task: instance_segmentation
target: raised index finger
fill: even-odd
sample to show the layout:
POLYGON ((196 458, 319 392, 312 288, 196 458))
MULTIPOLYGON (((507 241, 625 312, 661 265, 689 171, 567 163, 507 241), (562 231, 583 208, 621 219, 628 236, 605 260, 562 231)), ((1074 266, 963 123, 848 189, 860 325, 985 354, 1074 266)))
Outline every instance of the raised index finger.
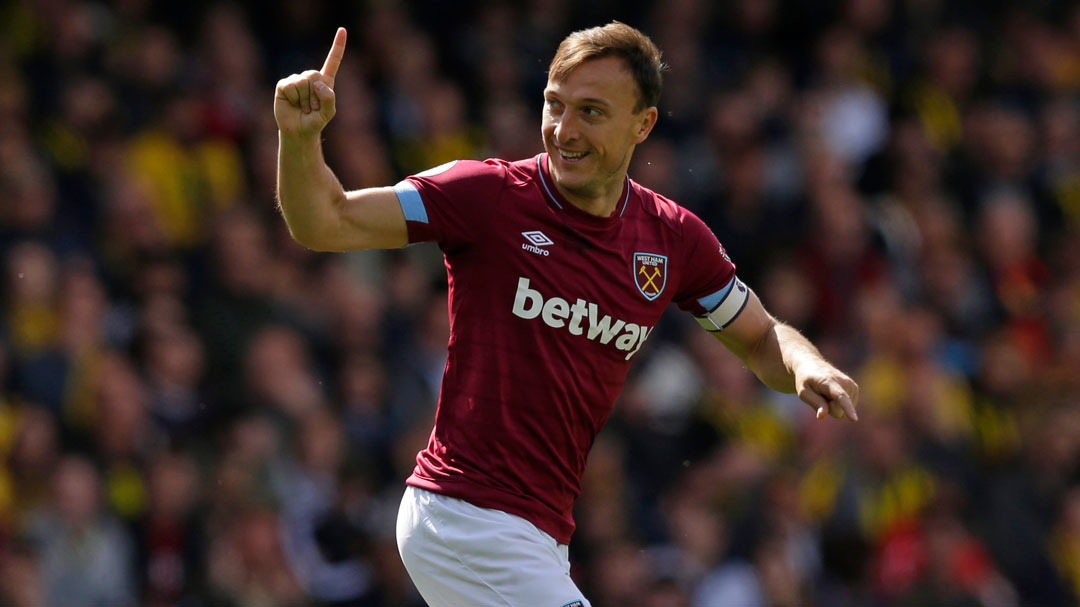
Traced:
POLYGON ((345 50, 347 35, 345 27, 339 27, 336 33, 333 44, 321 70, 321 74, 330 79, 331 86, 340 66, 345 50))

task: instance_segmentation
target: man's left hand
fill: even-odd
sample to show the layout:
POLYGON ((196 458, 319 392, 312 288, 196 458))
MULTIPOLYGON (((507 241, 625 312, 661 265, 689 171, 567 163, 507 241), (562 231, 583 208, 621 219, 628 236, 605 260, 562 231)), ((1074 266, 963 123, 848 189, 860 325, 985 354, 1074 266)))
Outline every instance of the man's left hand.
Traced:
POLYGON ((858 421, 856 410, 859 390, 858 386, 851 378, 823 360, 804 365, 805 369, 800 369, 795 373, 796 389, 799 398, 815 409, 817 419, 823 419, 827 414, 839 419, 847 418, 854 422, 858 421))

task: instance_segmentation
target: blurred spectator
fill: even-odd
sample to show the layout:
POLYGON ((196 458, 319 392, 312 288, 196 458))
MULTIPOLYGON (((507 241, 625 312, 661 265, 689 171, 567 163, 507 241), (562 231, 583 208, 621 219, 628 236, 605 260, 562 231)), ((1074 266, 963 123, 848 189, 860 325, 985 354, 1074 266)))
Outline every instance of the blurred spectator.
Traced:
POLYGON ((304 599, 303 591, 290 571, 282 550, 277 517, 273 512, 263 509, 250 509, 238 513, 226 523, 223 534, 215 537, 208 549, 209 580, 212 587, 211 594, 215 603, 233 605, 257 604, 281 607, 303 603, 304 599))
POLYGON ((206 284, 197 305, 193 311, 196 328, 206 337, 210 389, 223 399, 222 406, 234 409, 244 404, 243 382, 237 381, 242 375, 243 359, 255 335, 267 326, 293 318, 292 311, 272 298, 272 288, 277 261, 273 253, 265 224, 251 208, 237 207, 224 213, 217 219, 209 263, 213 279, 206 284))
MULTIPOLYGON (((132 139, 129 150, 131 169, 147 181, 155 214, 168 244, 182 250, 207 242, 210 221, 216 211, 234 205, 246 192, 246 179, 240 154, 234 143, 219 137, 208 136, 202 115, 202 99, 189 89, 180 89, 164 99, 159 115, 149 128, 132 139)), ((170 44, 166 33, 161 31, 162 44, 170 44)))
POLYGON ((40 577, 48 605, 137 605, 135 578, 131 568, 133 547, 130 535, 103 510, 101 478, 90 462, 78 456, 67 456, 58 463, 53 480, 51 505, 32 514, 28 521, 27 531, 35 543, 39 555, 40 577))
POLYGON ((208 409, 213 403, 208 404, 209 398, 203 391, 202 380, 205 363, 202 345, 197 335, 184 326, 170 326, 148 332, 143 346, 145 366, 144 371, 148 393, 148 408, 155 420, 174 443, 181 443, 197 434, 211 414, 208 409))
POLYGON ((315 414, 324 404, 324 394, 313 372, 307 348, 301 336, 288 328, 279 326, 270 326, 257 333, 251 340, 246 361, 245 377, 251 403, 271 411, 281 418, 284 428, 300 423, 309 415, 315 414))
POLYGON ((11 249, 6 258, 5 292, 7 296, 5 315, 10 328, 6 336, 13 368, 12 382, 25 397, 49 408, 54 413, 59 413, 64 401, 63 388, 66 362, 60 350, 60 271, 54 252, 41 244, 27 240, 11 249))
POLYGON ((188 456, 165 453, 149 465, 146 515, 136 525, 134 531, 141 596, 145 605, 171 605, 197 602, 204 592, 206 550, 207 542, 202 517, 197 509, 200 502, 200 479, 194 463, 188 456))
POLYGON ((885 102, 875 90, 860 78, 860 71, 868 71, 868 60, 859 45, 856 33, 841 26, 826 31, 821 36, 818 49, 818 91, 810 93, 812 104, 820 104, 820 126, 829 151, 845 163, 858 166, 877 150, 886 138, 887 120, 885 102))
POLYGON ((28 515, 45 507, 50 497, 50 480, 60 458, 60 437, 55 418, 41 408, 9 402, 5 404, 4 413, 9 443, 5 451, 6 473, 3 522, 8 529, 16 528, 23 523, 28 515))
POLYGON ((316 410, 305 415, 299 427, 293 456, 280 462, 273 472, 273 480, 281 509, 280 533, 285 556, 293 573, 308 595, 325 602, 342 602, 355 601, 371 591, 371 575, 368 565, 357 558, 361 536, 360 531, 338 512, 338 483, 345 454, 344 434, 339 420, 324 410, 316 410))
POLYGON ((21 541, 4 546, 0 551, 0 603, 6 606, 33 605, 45 605, 44 583, 42 583, 39 564, 33 549, 21 541))

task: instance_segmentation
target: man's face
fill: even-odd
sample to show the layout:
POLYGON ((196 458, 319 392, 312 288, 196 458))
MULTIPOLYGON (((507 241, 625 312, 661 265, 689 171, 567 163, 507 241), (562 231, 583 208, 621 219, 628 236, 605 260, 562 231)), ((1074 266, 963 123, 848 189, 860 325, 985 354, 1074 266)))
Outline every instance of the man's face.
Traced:
POLYGON ((651 107, 634 112, 638 102, 637 85, 621 58, 608 57, 586 61, 575 68, 561 82, 549 81, 544 92, 545 104, 543 115, 542 133, 552 176, 559 188, 573 203, 576 199, 590 201, 600 198, 615 188, 621 191, 623 178, 634 146, 644 141, 656 120, 656 109, 651 107))

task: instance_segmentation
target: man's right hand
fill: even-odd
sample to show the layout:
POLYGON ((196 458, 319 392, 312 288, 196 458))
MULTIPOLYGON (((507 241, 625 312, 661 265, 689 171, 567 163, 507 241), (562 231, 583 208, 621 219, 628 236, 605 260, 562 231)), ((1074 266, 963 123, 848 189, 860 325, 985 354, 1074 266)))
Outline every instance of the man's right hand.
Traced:
POLYGON ((347 33, 345 28, 338 28, 333 44, 321 70, 310 70, 284 78, 277 83, 275 96, 274 113, 281 135, 298 137, 317 136, 333 117, 336 111, 335 106, 334 81, 342 60, 346 44, 347 33))

